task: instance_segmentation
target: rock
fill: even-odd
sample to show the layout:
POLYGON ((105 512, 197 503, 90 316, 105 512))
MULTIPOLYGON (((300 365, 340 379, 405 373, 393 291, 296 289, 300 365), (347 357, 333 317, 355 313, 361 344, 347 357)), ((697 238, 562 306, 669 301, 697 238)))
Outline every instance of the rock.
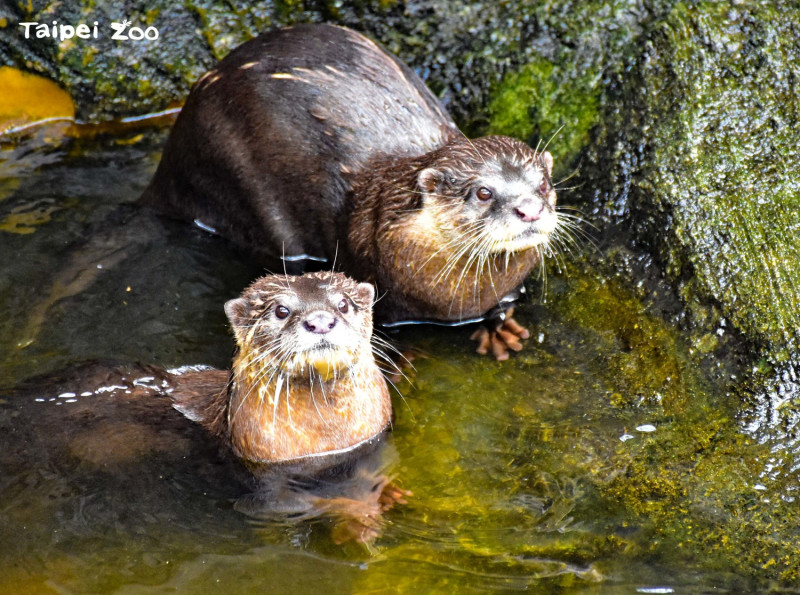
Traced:
POLYGON ((618 99, 605 105, 605 127, 583 161, 597 191, 589 196, 596 214, 608 223, 623 222, 632 226, 639 246, 654 253, 698 321, 722 334, 738 330, 763 358, 762 368, 784 371, 800 362, 800 183, 794 173, 800 166, 800 152, 798 148, 800 52, 796 39, 800 18, 792 3, 739 1, 731 3, 679 3, 648 35, 636 67, 624 77, 618 99))
POLYGON ((153 2, 138 1, 127 3, 123 10, 119 4, 108 0, 100 0, 94 3, 48 1, 34 3, 16 2, 0 11, 0 62, 45 75, 59 83, 72 97, 76 104, 78 118, 85 120, 102 120, 114 117, 137 115, 157 111, 183 99, 193 81, 215 62, 204 37, 198 33, 199 16, 192 6, 160 0, 153 2), (78 26, 83 23, 92 28, 97 21, 97 37, 67 39, 48 37, 37 38, 34 26, 29 27, 29 39, 25 39, 23 22, 51 24, 55 21, 60 25, 78 26), (111 40, 114 33, 111 24, 126 21, 142 29, 152 26, 160 32, 157 40, 111 40))

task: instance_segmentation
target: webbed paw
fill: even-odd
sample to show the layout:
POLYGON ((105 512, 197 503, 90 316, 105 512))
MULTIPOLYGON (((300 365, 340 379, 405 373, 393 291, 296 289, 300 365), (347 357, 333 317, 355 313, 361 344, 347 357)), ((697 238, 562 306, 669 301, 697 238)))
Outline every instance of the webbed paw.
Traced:
MULTIPOLYGON (((482 355, 488 354, 490 349, 492 353, 499 362, 509 359, 509 350, 520 351, 523 346, 522 341, 530 337, 529 331, 512 319, 513 307, 505 312, 504 317, 493 329, 483 324, 471 335, 470 339, 478 342, 476 352, 482 355)), ((492 320, 487 323, 492 325, 492 320)))
POLYGON ((392 508, 396 504, 407 504, 407 498, 413 496, 412 492, 401 488, 391 481, 384 485, 384 486, 378 499, 378 502, 381 508, 381 511, 385 512, 392 508))

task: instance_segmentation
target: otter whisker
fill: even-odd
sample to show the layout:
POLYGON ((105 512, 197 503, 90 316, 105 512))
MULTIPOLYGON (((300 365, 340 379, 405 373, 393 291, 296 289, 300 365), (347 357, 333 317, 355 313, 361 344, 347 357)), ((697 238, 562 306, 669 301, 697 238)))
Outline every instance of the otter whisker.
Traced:
MULTIPOLYGON (((484 243, 483 238, 483 228, 481 228, 476 235, 476 241, 468 242, 469 252, 460 274, 456 282, 453 298, 450 304, 450 311, 452 314, 452 309, 455 302, 455 298, 458 294, 458 290, 467 273, 472 267, 474 262, 477 260, 475 274, 474 272, 473 300, 476 300, 476 292, 484 264, 484 259, 480 258, 482 253, 481 244, 484 243)), ((463 300, 465 296, 461 295, 459 317, 463 317, 464 307, 463 300)), ((454 259, 452 267, 457 263, 454 259)))
POLYGON ((379 346, 387 349, 395 353, 399 357, 404 360, 407 365, 414 369, 414 367, 410 360, 407 359, 404 354, 395 347, 387 340, 377 334, 373 334, 372 339, 373 342, 378 344, 379 346))
POLYGON ((397 394, 401 399, 410 413, 411 415, 411 420, 415 422, 416 420, 415 416, 412 409, 407 400, 397 386, 391 379, 384 376, 385 380, 397 394))
POLYGON ((396 363, 392 361, 390 357, 377 346, 372 346, 372 352, 376 355, 383 361, 384 361, 390 366, 385 368, 377 364, 380 370, 385 373, 393 373, 397 374, 407 381, 410 382, 408 377, 396 363))
POLYGON ((544 153, 546 151, 550 144, 552 142, 565 126, 565 124, 562 124, 551 136, 550 138, 545 145, 541 150, 540 153, 544 153))
POLYGON ((461 238, 454 238, 449 240, 443 244, 436 250, 422 263, 418 266, 413 275, 416 276, 419 272, 423 271, 426 265, 443 251, 450 250, 452 247, 461 243, 461 238))
POLYGON ((561 245, 562 251, 557 251, 549 247, 549 253, 559 268, 559 272, 562 272, 566 270, 566 262, 563 256, 563 247, 561 245))
POLYGON ((449 277, 463 257, 472 252, 473 247, 468 243, 456 250, 451 257, 448 258, 433 280, 434 286, 440 282, 444 282, 449 277))
MULTIPOLYGON (((452 309, 455 302, 456 295, 459 295, 458 290, 468 271, 472 268, 473 262, 476 262, 475 281, 475 285, 473 291, 473 301, 477 298, 475 291, 482 272, 485 265, 485 259, 481 259, 481 255, 486 251, 481 249, 482 245, 486 243, 486 236, 479 236, 478 242, 470 243, 470 250, 466 261, 456 282, 453 298, 450 304, 450 311, 452 314, 452 309)), ((463 317, 464 307, 464 296, 460 295, 461 299, 459 307, 459 317, 463 317)))
POLYGON ((488 165, 484 156, 482 152, 478 151, 471 139, 468 138, 463 132, 459 131, 463 139, 471 146, 473 150, 480 158, 484 165, 488 165))
MULTIPOLYGON (((579 174, 579 170, 575 169, 574 171, 567 176, 558 181, 553 183, 553 187, 557 187, 561 184, 571 179, 577 175, 579 174)), ((567 189, 565 188, 558 188, 561 190, 567 189)))
POLYGON ((572 220, 571 219, 560 220, 560 225, 556 227, 552 235, 554 241, 565 241, 571 244, 576 248, 581 248, 581 238, 590 244, 599 252, 600 248, 592 235, 583 228, 582 223, 579 219, 572 220))
POLYGON ((536 248, 539 261, 539 268, 541 281, 541 291, 540 298, 543 303, 546 301, 548 281, 547 270, 547 266, 545 262, 545 250, 549 251, 549 247, 537 246, 536 248))
MULTIPOLYGON (((262 385, 259 381, 251 384, 246 393, 240 398, 237 408, 232 412, 229 410, 228 414, 229 424, 233 422, 237 416, 239 412, 255 389, 261 387, 266 388, 269 383, 262 385)), ((261 399, 263 402, 263 395, 261 399)))
MULTIPOLYGON (((329 421, 324 417, 317 404, 313 389, 314 379, 313 375, 309 375, 309 381, 310 387, 309 387, 311 399, 313 405, 319 417, 323 422, 326 426, 331 427, 329 421)), ((324 397, 324 387, 320 381, 320 388, 323 393, 323 399, 324 397)))
MULTIPOLYGON (((473 302, 478 302, 480 298, 481 279, 487 267, 488 259, 488 255, 485 250, 484 246, 486 243, 486 237, 482 236, 473 248, 461 273, 457 286, 461 284, 462 279, 466 282, 466 276, 468 272, 474 265, 475 271, 473 275, 473 302)), ((463 297, 462 303, 460 316, 463 316, 463 297)))
POLYGON ((280 398, 280 394, 282 386, 284 381, 284 377, 282 373, 278 373, 278 378, 276 379, 275 392, 273 396, 273 406, 272 427, 274 428, 275 424, 277 420, 278 412, 278 406, 280 398))
POLYGON ((483 230, 483 225, 477 225, 467 233, 465 233, 466 237, 461 245, 448 259, 438 274, 434 278, 433 285, 448 278, 450 274, 454 269, 463 256, 475 249, 474 240, 479 239, 483 230))
POLYGON ((576 210, 581 215, 576 215, 566 212, 567 208, 558 208, 557 211, 558 223, 561 225, 572 225, 576 227, 587 225, 596 230, 599 228, 593 224, 585 220, 580 212, 576 210))
MULTIPOLYGON (((489 277, 490 284, 497 303, 500 303, 502 297, 498 293, 492 273, 492 265, 496 262, 493 258, 490 262, 488 259, 490 253, 488 250, 488 245, 487 247, 485 260, 487 260, 489 266, 486 267, 489 277)), ((506 260, 507 265, 509 260, 506 260)))

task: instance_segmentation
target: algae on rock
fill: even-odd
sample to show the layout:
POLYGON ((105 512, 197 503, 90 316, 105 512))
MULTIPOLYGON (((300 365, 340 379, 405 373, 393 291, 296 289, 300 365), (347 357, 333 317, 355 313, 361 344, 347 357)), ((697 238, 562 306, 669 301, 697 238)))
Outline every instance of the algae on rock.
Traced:
POLYGON ((539 142, 548 143, 551 151, 558 156, 556 166, 563 174, 573 165, 580 152, 593 141, 592 130, 603 122, 601 106, 605 103, 609 80, 621 76, 627 66, 637 55, 637 40, 649 28, 651 23, 667 12, 672 1, 660 0, 643 3, 632 0, 618 0, 587 2, 549 0, 545 2, 525 4, 517 8, 519 21, 529 23, 527 35, 518 41, 518 68, 511 68, 499 84, 493 85, 490 96, 488 132, 519 137, 534 145, 539 142))
POLYGON ((620 103, 609 105, 607 135, 586 160, 604 191, 594 196, 596 212, 609 220, 629 219, 640 241, 656 253, 688 304, 709 303, 718 308, 715 325, 723 333, 728 321, 762 352, 768 367, 795 366, 800 359, 800 182, 794 172, 800 165, 797 137, 800 124, 800 47, 797 43, 800 15, 791 2, 762 3, 745 1, 734 3, 678 3, 665 20, 652 30, 638 65, 625 82, 620 103), (600 163, 612 164, 612 173, 598 167, 600 163))

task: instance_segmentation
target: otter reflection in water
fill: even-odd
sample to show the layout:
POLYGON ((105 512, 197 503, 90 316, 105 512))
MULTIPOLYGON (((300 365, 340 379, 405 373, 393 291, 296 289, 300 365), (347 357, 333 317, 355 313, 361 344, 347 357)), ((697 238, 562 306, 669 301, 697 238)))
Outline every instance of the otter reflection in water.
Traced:
MULTIPOLYGON (((232 496, 225 480, 235 476, 253 491, 237 500, 235 509, 257 518, 304 520, 327 515, 335 520, 334 540, 371 541, 380 534, 382 512, 408 495, 389 481, 394 452, 386 433, 391 420, 391 404, 386 384, 373 356, 371 343, 373 287, 338 274, 319 273, 300 277, 281 276, 261 278, 225 307, 236 335, 237 351, 231 372, 198 367, 167 371, 154 366, 120 368, 97 364, 76 368, 63 375, 29 383, 3 402, 0 411, 0 430, 4 435, 0 459, 5 477, 25 476, 34 468, 101 470, 108 473, 138 469, 131 484, 156 470, 136 463, 159 459, 198 470, 199 479, 217 487, 209 492, 232 496), (210 444, 223 446, 221 454, 210 454, 210 444), (208 440, 208 431, 218 440, 208 440)), ((65 471, 63 481, 71 482, 65 471)))

